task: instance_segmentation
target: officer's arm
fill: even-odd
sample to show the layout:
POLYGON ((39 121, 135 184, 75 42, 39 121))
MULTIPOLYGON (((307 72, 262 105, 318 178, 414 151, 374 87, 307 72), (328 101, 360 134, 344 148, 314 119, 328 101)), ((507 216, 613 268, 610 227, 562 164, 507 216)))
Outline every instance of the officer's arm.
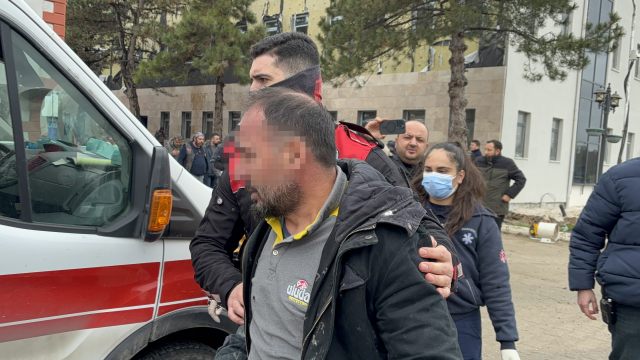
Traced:
POLYGON ((244 235, 244 224, 240 216, 240 210, 236 199, 231 189, 228 172, 224 172, 216 187, 213 191, 213 195, 208 208, 195 236, 190 245, 193 266, 195 273, 195 281, 204 289, 213 294, 219 294, 222 301, 222 306, 226 307, 227 296, 236 285, 242 281, 241 272, 234 265, 230 257, 244 235))

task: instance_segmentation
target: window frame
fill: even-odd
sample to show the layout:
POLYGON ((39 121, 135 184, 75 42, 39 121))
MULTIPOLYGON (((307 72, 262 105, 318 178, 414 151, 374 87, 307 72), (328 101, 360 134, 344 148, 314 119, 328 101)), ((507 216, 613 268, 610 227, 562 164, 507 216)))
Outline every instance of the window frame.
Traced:
POLYGON ((516 141, 515 148, 514 157, 520 159, 527 159, 528 153, 528 141, 529 129, 531 121, 531 113, 526 112, 522 111, 518 111, 518 115, 516 131, 516 141), (522 152, 520 155, 518 152, 519 145, 518 142, 518 133, 522 127, 524 131, 521 137, 523 142, 522 147, 522 152), (522 113, 525 122, 523 127, 520 126, 520 117, 522 113))
POLYGON ((160 116, 160 127, 164 128, 166 137, 167 137, 167 141, 170 136, 170 132, 169 127, 170 129, 170 124, 171 112, 169 111, 161 111, 160 116), (164 116, 166 113, 167 117, 165 119, 164 116))
POLYGON ((308 35, 309 29, 309 14, 310 13, 307 12, 299 14, 294 14, 293 17, 292 22, 293 32, 300 32, 306 35, 308 35), (302 17, 306 18, 306 25, 298 25, 297 23, 297 19, 302 17), (305 28, 306 26, 306 32, 298 31, 298 28, 305 28))
POLYGON ((338 122, 338 110, 327 110, 327 111, 336 122, 338 122))
POLYGON ((276 15, 272 16, 264 16, 263 15, 262 22, 266 29, 266 32, 267 36, 278 34, 281 32, 281 22, 279 18, 279 15, 276 15), (270 26, 266 24, 271 22, 275 22, 275 26, 270 26), (272 33, 273 29, 276 31, 272 33))
POLYGON ((205 140, 209 140, 214 132, 213 126, 214 120, 214 112, 212 111, 202 111, 202 132, 205 136, 205 140), (208 130, 208 125, 209 121, 211 124, 211 132, 209 135, 208 130), (211 115, 210 122, 208 117, 206 116, 210 114, 211 115))
POLYGON ((192 111, 182 111, 181 128, 181 135, 184 141, 185 140, 190 140, 190 139, 193 134, 191 134, 192 118, 192 111), (187 129, 186 124, 187 120, 185 116, 186 115, 188 114, 189 119, 188 120, 189 125, 187 129), (188 136, 186 131, 188 128, 188 132, 189 134, 188 136))
POLYGON ((635 143, 635 133, 628 132, 627 134, 627 138, 625 146, 626 146, 626 152, 627 152, 626 156, 626 160, 634 159, 633 154, 635 143))
POLYGON ((612 62, 611 67, 614 70, 619 71, 620 69, 620 51, 621 47, 618 43, 618 42, 614 40, 614 45, 615 43, 616 49, 612 52, 612 56, 611 61, 612 62))
POLYGON ((20 149, 16 153, 17 168, 21 209, 21 219, 14 219, 0 216, 0 225, 23 229, 61 233, 90 234, 113 237, 140 237, 143 231, 142 226, 143 220, 139 217, 145 215, 144 211, 147 201, 147 195, 145 191, 130 191, 129 198, 130 211, 113 223, 103 226, 86 226, 62 224, 54 224, 33 222, 29 184, 21 114, 20 110, 16 71, 13 55, 13 43, 11 39, 11 32, 18 34, 31 46, 79 92, 87 101, 129 144, 131 151, 131 178, 130 183, 131 189, 140 187, 149 183, 151 174, 149 170, 151 166, 151 159, 136 139, 121 125, 110 117, 100 102, 96 100, 96 95, 86 90, 70 72, 49 54, 47 50, 24 31, 12 19, 0 18, 0 44, 4 58, 12 126, 18 124, 13 130, 15 148, 20 149), (17 155, 20 151, 23 155, 21 160, 17 155), (6 57, 10 57, 8 65, 6 57), (19 135, 18 139, 15 134, 19 135))
POLYGON ((403 119, 406 121, 420 121, 419 119, 409 119, 409 114, 412 112, 423 112, 424 115, 422 120, 421 122, 424 124, 426 120, 426 110, 422 109, 409 109, 407 110, 403 110, 403 119))
POLYGON ((563 127, 563 123, 564 123, 563 119, 557 118, 552 118, 551 135, 550 153, 549 160, 551 162, 560 162, 561 160, 562 133, 563 127), (554 141, 553 137, 555 128, 553 127, 557 122, 558 126, 556 134, 555 154, 555 158, 553 158, 553 153, 554 141))
POLYGON ((242 117, 242 115, 241 111, 235 110, 233 110, 228 112, 228 121, 229 133, 230 133, 234 130, 237 125, 235 126, 233 126, 233 122, 234 122, 232 115, 234 113, 238 113, 238 124, 239 124, 242 117))
POLYGON ((363 127, 365 127, 366 124, 363 123, 363 115, 366 113, 375 113, 374 118, 377 117, 377 110, 358 110, 357 115, 357 125, 359 125, 363 127))

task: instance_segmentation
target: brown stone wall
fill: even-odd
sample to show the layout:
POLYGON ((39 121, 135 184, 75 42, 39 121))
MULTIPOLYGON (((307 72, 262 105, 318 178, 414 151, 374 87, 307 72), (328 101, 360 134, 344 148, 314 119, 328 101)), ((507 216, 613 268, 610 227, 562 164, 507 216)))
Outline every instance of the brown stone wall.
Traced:
MULTIPOLYGON (((435 71, 424 73, 406 73, 375 75, 358 80, 367 82, 361 87, 345 85, 334 89, 329 83, 323 84, 323 104, 330 110, 338 111, 338 119, 344 121, 357 122, 357 112, 363 110, 376 110, 378 116, 393 119, 403 118, 403 110, 425 110, 426 124, 430 131, 430 145, 446 141, 449 122, 448 71, 435 71)), ((171 111, 170 137, 181 133, 182 111, 192 111, 192 134, 202 130, 202 111, 214 111, 214 101, 215 85, 165 88, 171 96, 155 93, 149 89, 138 90, 142 116, 148 116, 148 129, 152 134, 160 128, 160 111, 171 111)), ((476 109, 474 138, 485 144, 488 140, 500 138, 505 80, 505 67, 469 69, 466 75, 470 83, 467 87, 468 109, 476 109)), ((242 96, 248 92, 248 87, 232 84, 225 87, 223 116, 224 120, 224 135, 229 132, 228 117, 229 111, 241 111, 242 96)), ((128 106, 128 102, 120 91, 115 91, 119 98, 128 106)))

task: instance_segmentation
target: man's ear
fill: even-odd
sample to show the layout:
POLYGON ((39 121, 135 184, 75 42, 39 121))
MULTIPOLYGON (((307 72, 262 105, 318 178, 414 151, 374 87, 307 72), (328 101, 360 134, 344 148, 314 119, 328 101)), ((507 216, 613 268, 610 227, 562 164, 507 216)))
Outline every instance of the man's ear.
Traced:
POLYGON ((307 157, 309 152, 310 155, 310 150, 307 146, 305 142, 298 138, 287 141, 283 145, 282 150, 282 154, 284 162, 286 168, 294 170, 298 170, 306 163, 307 157))

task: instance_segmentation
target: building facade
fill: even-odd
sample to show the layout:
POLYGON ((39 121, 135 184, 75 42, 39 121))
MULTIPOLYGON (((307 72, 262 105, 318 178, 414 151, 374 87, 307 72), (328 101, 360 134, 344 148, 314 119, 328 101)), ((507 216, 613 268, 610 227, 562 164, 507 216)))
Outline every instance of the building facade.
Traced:
MULTIPOLYGON (((529 179, 525 188, 513 202, 513 207, 549 204, 584 205, 597 179, 597 166, 600 154, 598 137, 588 137, 585 128, 600 127, 602 113, 594 100, 593 92, 610 83, 613 90, 624 96, 623 83, 630 54, 629 43, 632 10, 630 2, 606 0, 581 0, 567 27, 547 27, 538 31, 563 31, 582 36, 586 23, 606 21, 611 10, 620 14, 627 34, 621 41, 618 49, 613 54, 589 54, 591 63, 584 71, 571 71, 564 82, 543 80, 534 84, 523 78, 523 70, 526 59, 512 47, 506 46, 504 60, 499 66, 467 69, 469 83, 467 87, 469 140, 478 139, 483 144, 492 139, 500 139, 504 145, 503 154, 512 158, 529 179)), ((378 116, 392 119, 423 120, 430 131, 430 145, 446 141, 449 124, 449 98, 447 93, 450 74, 446 65, 438 71, 439 61, 429 68, 414 59, 413 70, 408 62, 394 69, 382 64, 380 74, 359 78, 365 84, 360 88, 347 85, 334 88, 328 82, 323 85, 323 103, 336 119, 362 124, 378 116)), ((169 96, 147 89, 138 89, 142 114, 152 134, 160 127, 167 129, 170 137, 178 135, 189 139, 197 130, 211 135, 213 116, 215 85, 164 87, 169 96)), ((318 19, 324 15, 325 2, 284 1, 280 3, 254 3, 254 10, 271 31, 301 31, 315 37, 318 19)), ((607 144, 604 171, 617 162, 618 153, 623 147, 623 160, 640 155, 634 139, 640 130, 639 112, 631 101, 629 135, 625 143, 607 144)), ((248 92, 248 87, 229 83, 225 86, 224 136, 240 122, 242 97, 248 92)), ((622 135, 624 108, 622 104, 609 118, 610 134, 622 135)), ((634 68, 630 82, 631 99, 640 97, 640 74, 634 68)), ((448 51, 444 44, 432 44, 430 52, 439 60, 439 53, 448 51)), ((469 59, 478 50, 478 45, 468 51, 469 59)), ((121 91, 115 91, 124 103, 128 103, 121 91)), ((443 54, 443 61, 448 64, 448 57, 443 54)), ((635 49, 640 49, 640 44, 634 44, 635 49)))
POLYGON ((65 36, 66 0, 24 0, 52 29, 59 36, 64 40, 65 36))

